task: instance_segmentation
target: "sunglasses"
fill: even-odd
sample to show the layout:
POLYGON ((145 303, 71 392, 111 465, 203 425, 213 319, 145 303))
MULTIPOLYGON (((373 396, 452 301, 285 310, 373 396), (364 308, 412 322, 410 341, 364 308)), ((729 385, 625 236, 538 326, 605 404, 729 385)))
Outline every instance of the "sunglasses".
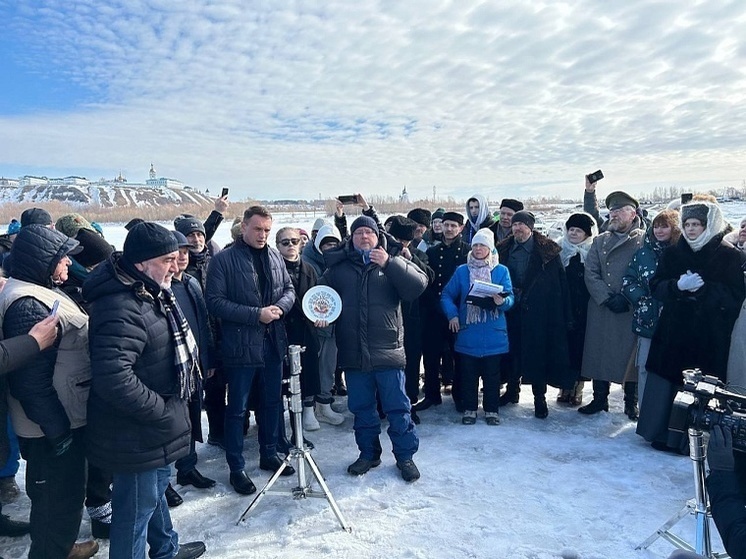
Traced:
POLYGON ((291 245, 295 246, 299 244, 302 240, 299 238, 294 238, 290 239, 284 239, 280 241, 279 240, 279 244, 285 247, 287 247, 291 245))

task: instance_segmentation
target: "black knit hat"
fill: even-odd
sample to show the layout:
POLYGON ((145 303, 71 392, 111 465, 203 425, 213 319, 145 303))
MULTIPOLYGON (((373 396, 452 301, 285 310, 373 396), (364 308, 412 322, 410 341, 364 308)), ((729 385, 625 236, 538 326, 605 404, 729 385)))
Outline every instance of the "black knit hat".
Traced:
POLYGON ((422 208, 417 208, 410 210, 406 217, 410 219, 417 223, 429 228, 431 224, 431 220, 432 216, 430 211, 426 209, 422 208))
POLYGON ((533 230, 535 223, 535 217, 533 213, 526 210, 522 210, 515 213, 512 217, 511 223, 513 224, 518 222, 523 223, 530 229, 533 230))
POLYGON ((445 209, 443 208, 438 208, 433 212, 431 221, 437 219, 438 219, 442 220, 445 213, 445 209))
POLYGON ((363 227, 367 227, 371 229, 377 233, 379 232, 378 227, 374 219, 370 217, 365 215, 361 215, 354 220, 351 226, 350 230, 351 234, 355 232, 357 228, 363 227))
POLYGON ((205 229, 203 224, 200 220, 192 217, 181 219, 175 222, 175 229, 179 232, 186 236, 187 236, 196 231, 201 233, 205 236, 205 229))
POLYGON ((143 223, 145 221, 141 218, 133 218, 124 226, 127 231, 129 231, 136 225, 140 223, 143 223))
POLYGON ((501 201, 499 208, 506 207, 511 209, 516 212, 524 210, 524 206, 523 203, 515 199, 506 198, 501 201))
POLYGON ((457 223, 461 226, 464 224, 464 216, 457 212, 449 212, 451 211, 443 213, 443 221, 453 221, 457 223))
POLYGON ((401 241, 410 241, 414 239, 415 230, 417 229, 418 223, 412 219, 403 217, 398 215, 393 217, 390 223, 389 233, 395 238, 401 241))
POLYGON ((178 231, 175 230, 171 232, 176 240, 179 248, 187 248, 192 247, 185 235, 178 231))
POLYGON ((51 225, 53 221, 50 214, 45 210, 41 208, 30 208, 23 211, 20 219, 21 227, 23 227, 34 224, 45 226, 51 225))
POLYGON ((83 266, 87 268, 97 265, 108 258, 114 250, 112 246, 108 243, 96 232, 90 229, 82 228, 78 232, 75 238, 79 243, 83 250, 75 256, 75 260, 83 266))
POLYGON ((706 227, 709 209, 707 205, 701 203, 685 204, 681 208, 681 221, 683 225, 689 219, 696 219, 700 221, 702 225, 706 227))
POLYGON ((568 219, 565 224, 566 229, 569 230, 572 226, 583 230, 589 237, 592 235, 593 219, 590 215, 583 213, 573 213, 568 219))
POLYGON ((174 252, 178 250, 178 244, 175 238, 171 232, 162 226, 152 222, 143 222, 133 227, 129 232, 125 240, 123 249, 124 257, 133 264, 141 262, 174 252))

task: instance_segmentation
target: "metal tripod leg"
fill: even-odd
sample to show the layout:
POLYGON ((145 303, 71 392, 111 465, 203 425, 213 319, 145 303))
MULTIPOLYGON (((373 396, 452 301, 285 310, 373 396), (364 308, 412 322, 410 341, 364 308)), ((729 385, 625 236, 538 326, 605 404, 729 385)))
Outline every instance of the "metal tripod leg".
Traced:
POLYGON ((700 429, 689 428, 688 432, 690 448, 690 456, 693 466, 695 486, 695 498, 687 501, 686 505, 643 542, 634 549, 638 550, 647 548, 660 537, 664 539, 680 549, 697 553, 709 559, 728 559, 729 555, 725 553, 713 552, 711 548, 710 527, 711 516, 705 482, 705 460, 706 456, 703 433, 700 429), (694 547, 678 536, 670 532, 671 528, 683 518, 690 514, 694 514, 696 524, 694 547))

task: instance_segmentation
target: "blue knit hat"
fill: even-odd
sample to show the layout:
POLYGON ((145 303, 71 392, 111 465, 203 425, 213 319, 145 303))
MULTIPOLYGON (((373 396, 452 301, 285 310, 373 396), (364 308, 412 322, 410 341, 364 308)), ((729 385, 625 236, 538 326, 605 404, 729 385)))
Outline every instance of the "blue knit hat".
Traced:
POLYGON ((16 234, 20 231, 21 227, 21 225, 19 221, 14 218, 10 222, 8 226, 7 233, 8 235, 16 234))
POLYGON ((365 215, 361 215, 353 221, 350 230, 352 235, 359 227, 367 227, 371 229, 378 234, 379 230, 375 220, 370 217, 365 215))

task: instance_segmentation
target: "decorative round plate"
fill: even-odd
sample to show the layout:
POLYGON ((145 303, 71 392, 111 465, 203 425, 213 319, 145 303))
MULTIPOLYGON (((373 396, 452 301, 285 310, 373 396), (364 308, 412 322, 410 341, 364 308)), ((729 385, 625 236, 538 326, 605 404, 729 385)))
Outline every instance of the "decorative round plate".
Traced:
POLYGON ((302 308, 305 315, 310 321, 324 320, 330 323, 336 320, 340 315, 342 307, 342 302, 340 296, 335 290, 328 286, 320 285, 309 289, 303 297, 302 308))

